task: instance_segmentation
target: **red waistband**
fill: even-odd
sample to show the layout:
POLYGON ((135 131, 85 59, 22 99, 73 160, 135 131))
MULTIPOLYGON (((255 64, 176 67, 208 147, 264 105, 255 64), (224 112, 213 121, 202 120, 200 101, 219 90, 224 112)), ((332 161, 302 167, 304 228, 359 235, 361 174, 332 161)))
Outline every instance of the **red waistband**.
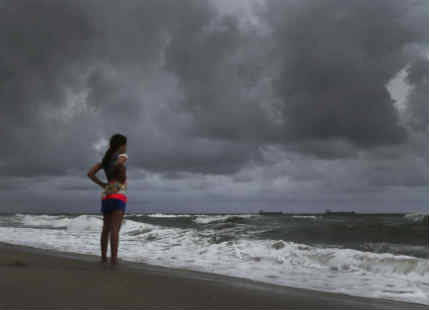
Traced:
POLYGON ((128 200, 126 195, 124 194, 118 193, 114 193, 116 194, 110 194, 103 197, 102 196, 102 200, 108 199, 112 198, 121 200, 125 202, 127 202, 127 200, 128 200))

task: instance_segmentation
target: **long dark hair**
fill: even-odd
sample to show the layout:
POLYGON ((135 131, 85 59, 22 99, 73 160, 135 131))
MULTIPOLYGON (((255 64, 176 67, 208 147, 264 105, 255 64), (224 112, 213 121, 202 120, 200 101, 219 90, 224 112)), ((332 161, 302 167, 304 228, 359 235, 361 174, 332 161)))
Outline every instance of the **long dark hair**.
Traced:
POLYGON ((123 145, 127 143, 127 139, 125 136, 118 133, 111 136, 108 150, 106 151, 102 160, 102 167, 105 168, 107 167, 107 163, 109 162, 112 157, 113 154, 123 145))

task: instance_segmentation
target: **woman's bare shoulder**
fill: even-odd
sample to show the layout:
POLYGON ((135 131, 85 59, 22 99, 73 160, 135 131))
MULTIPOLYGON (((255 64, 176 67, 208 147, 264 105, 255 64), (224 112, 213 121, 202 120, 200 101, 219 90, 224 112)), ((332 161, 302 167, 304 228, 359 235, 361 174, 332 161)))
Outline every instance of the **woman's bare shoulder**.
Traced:
POLYGON ((119 164, 121 165, 126 163, 124 162, 126 162, 128 158, 127 154, 123 153, 122 154, 118 154, 115 164, 119 164))

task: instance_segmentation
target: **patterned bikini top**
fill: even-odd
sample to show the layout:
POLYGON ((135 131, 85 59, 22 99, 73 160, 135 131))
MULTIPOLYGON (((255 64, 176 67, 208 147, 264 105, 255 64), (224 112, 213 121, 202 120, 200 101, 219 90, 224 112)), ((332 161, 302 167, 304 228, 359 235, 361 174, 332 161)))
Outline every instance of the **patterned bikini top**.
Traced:
POLYGON ((127 187, 126 178, 123 180, 121 180, 121 169, 120 165, 115 165, 116 160, 120 157, 128 158, 127 154, 123 153, 121 154, 115 153, 112 158, 108 163, 106 168, 104 168, 105 173, 106 177, 109 182, 107 186, 104 189, 102 195, 103 198, 106 198, 113 194, 114 195, 121 194, 125 196, 127 193, 127 187), (112 179, 117 180, 123 182, 110 182, 112 179))

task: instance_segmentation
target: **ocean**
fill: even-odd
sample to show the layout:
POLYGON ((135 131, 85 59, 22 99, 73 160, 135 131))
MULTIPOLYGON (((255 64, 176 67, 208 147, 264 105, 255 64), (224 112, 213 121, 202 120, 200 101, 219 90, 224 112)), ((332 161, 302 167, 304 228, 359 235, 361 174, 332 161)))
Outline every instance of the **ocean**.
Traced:
MULTIPOLYGON (((390 299, 425 304, 429 305, 429 271, 428 216, 420 213, 402 214, 290 214, 271 215, 249 214, 126 214, 120 231, 119 258, 123 260, 235 276, 280 285, 359 296, 390 299)), ((0 241, 8 243, 69 252, 100 255, 101 214, 19 214, 0 214, 0 241)))

